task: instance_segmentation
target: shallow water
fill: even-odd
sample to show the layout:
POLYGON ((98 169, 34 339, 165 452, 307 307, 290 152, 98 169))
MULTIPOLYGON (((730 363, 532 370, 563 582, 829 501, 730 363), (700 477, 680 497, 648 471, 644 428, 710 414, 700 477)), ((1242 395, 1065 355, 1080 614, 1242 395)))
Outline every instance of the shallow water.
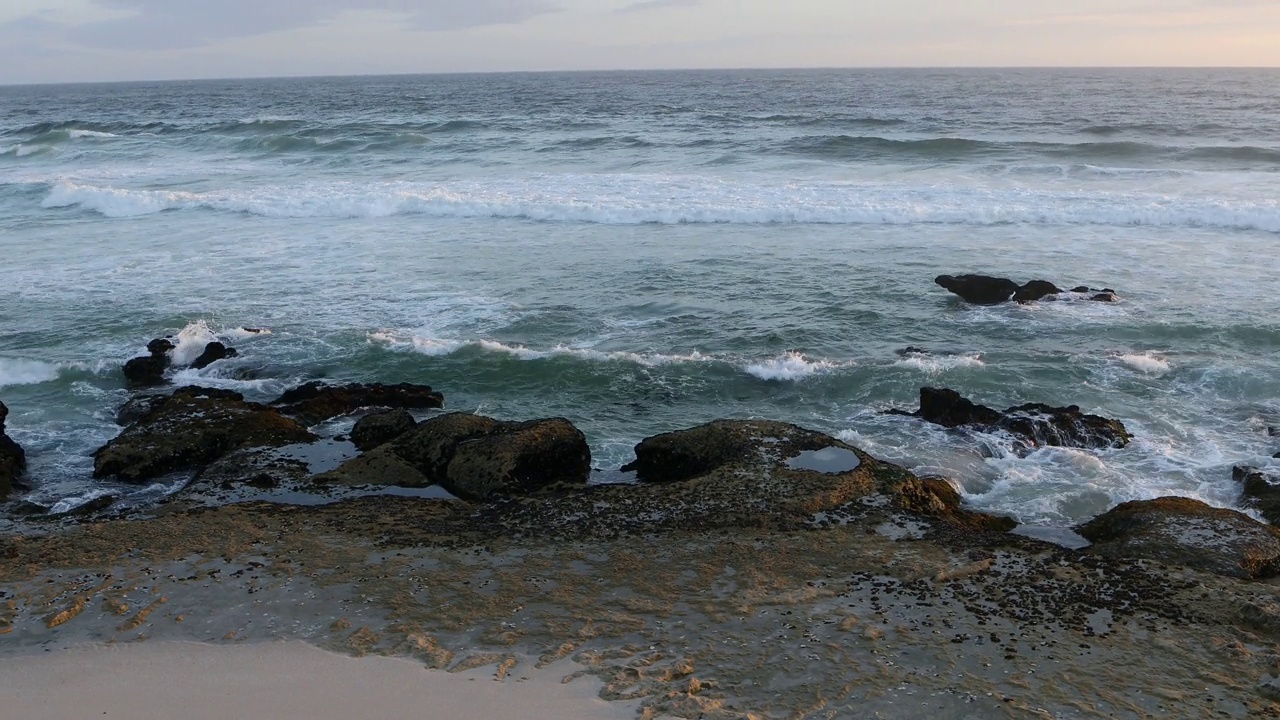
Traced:
POLYGON ((1271 260, 1280 228, 1280 136, 1271 120, 1280 103, 1276 71, 1080 71, 714 72, 406 77, 0 88, 0 288, 0 398, 11 408, 10 433, 29 450, 36 499, 47 504, 92 492, 90 452, 115 434, 114 409, 128 396, 117 368, 155 336, 178 334, 179 355, 193 357, 214 336, 231 342, 243 356, 175 379, 238 389, 259 400, 307 378, 427 382, 443 392, 450 408, 514 418, 564 415, 587 432, 598 468, 617 469, 640 438, 720 417, 778 418, 832 433, 878 456, 958 478, 972 504, 1044 525, 1067 526, 1117 502, 1174 493, 1229 506, 1238 500, 1231 464, 1270 462, 1280 443, 1265 427, 1280 424, 1280 304, 1271 260), (921 385, 946 385, 994 407, 1042 400, 1121 418, 1138 438, 1127 449, 1096 452, 1052 448, 1017 458, 1004 438, 963 436, 879 411, 913 406, 921 385), (970 308, 931 283, 936 274, 972 271, 1118 289, 1121 303, 1065 302, 970 308), (898 356, 910 344, 934 354, 898 356))

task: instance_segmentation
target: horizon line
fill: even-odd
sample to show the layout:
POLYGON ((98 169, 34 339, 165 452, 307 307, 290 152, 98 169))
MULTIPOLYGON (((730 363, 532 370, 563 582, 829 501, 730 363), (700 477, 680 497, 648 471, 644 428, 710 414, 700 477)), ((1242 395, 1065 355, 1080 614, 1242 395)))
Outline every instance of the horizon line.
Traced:
POLYGON ((1280 70, 1280 66, 1209 65, 1193 66, 1162 65, 936 65, 868 65, 862 66, 728 67, 638 68, 440 71, 338 74, 301 74, 191 77, 162 79, 150 78, 112 80, 76 80, 13 82, 0 83, 0 88, 35 87, 47 87, 73 85, 120 85, 127 84, 285 80, 301 80, 470 76, 635 73, 742 72, 851 71, 1046 70, 1280 70))

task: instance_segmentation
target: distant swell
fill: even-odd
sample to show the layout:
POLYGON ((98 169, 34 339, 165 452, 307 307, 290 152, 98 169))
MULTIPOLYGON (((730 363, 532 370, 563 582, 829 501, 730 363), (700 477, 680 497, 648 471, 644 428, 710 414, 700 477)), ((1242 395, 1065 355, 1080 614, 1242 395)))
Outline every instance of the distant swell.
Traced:
POLYGON ((1243 201, 1208 198, 1190 199, 1139 193, 1121 193, 835 183, 774 183, 725 180, 711 177, 604 175, 544 175, 464 180, 434 183, 320 183, 209 191, 149 190, 60 182, 52 186, 42 203, 45 208, 79 207, 110 217, 133 217, 166 211, 199 210, 241 213, 278 218, 353 218, 410 215, 445 218, 495 218, 607 224, 833 224, 866 225, 934 224, 987 226, 1004 224, 1184 227, 1258 230, 1280 234, 1280 200, 1243 201))

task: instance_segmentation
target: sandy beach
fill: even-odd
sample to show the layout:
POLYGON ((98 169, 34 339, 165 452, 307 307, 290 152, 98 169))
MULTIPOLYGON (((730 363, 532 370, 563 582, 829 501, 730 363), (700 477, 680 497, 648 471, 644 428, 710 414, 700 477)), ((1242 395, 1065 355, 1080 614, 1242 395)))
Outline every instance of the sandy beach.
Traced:
POLYGON ((564 683, 560 665, 536 670, 529 666, 498 681, 492 668, 453 673, 429 670, 411 660, 384 657, 356 658, 332 653, 301 642, 274 642, 229 646, 171 642, 79 647, 60 651, 7 658, 0 682, 6 717, 30 720, 86 720, 90 718, 180 718, 190 720, 348 720, 356 718, 478 720, 506 718, 557 718, 579 720, 635 717, 635 703, 607 702, 597 697, 601 682, 588 676, 564 683))

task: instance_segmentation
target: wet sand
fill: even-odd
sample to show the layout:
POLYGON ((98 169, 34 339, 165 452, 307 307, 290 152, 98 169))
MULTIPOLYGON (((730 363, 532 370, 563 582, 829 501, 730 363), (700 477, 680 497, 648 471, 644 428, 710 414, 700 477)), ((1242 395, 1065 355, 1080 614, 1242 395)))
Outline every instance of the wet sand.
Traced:
POLYGON ((100 720, 104 718, 180 718, 187 720, 353 720, 364 717, 385 720, 493 720, 497 718, 562 718, 566 720, 602 720, 634 717, 636 703, 609 703, 597 697, 600 682, 586 676, 566 683, 558 665, 495 679, 492 669, 453 673, 427 670, 417 662, 385 657, 360 659, 334 654, 297 641, 233 646, 218 646, 190 643, 153 643, 85 647, 6 658, 0 681, 5 716, 27 720, 100 720))

